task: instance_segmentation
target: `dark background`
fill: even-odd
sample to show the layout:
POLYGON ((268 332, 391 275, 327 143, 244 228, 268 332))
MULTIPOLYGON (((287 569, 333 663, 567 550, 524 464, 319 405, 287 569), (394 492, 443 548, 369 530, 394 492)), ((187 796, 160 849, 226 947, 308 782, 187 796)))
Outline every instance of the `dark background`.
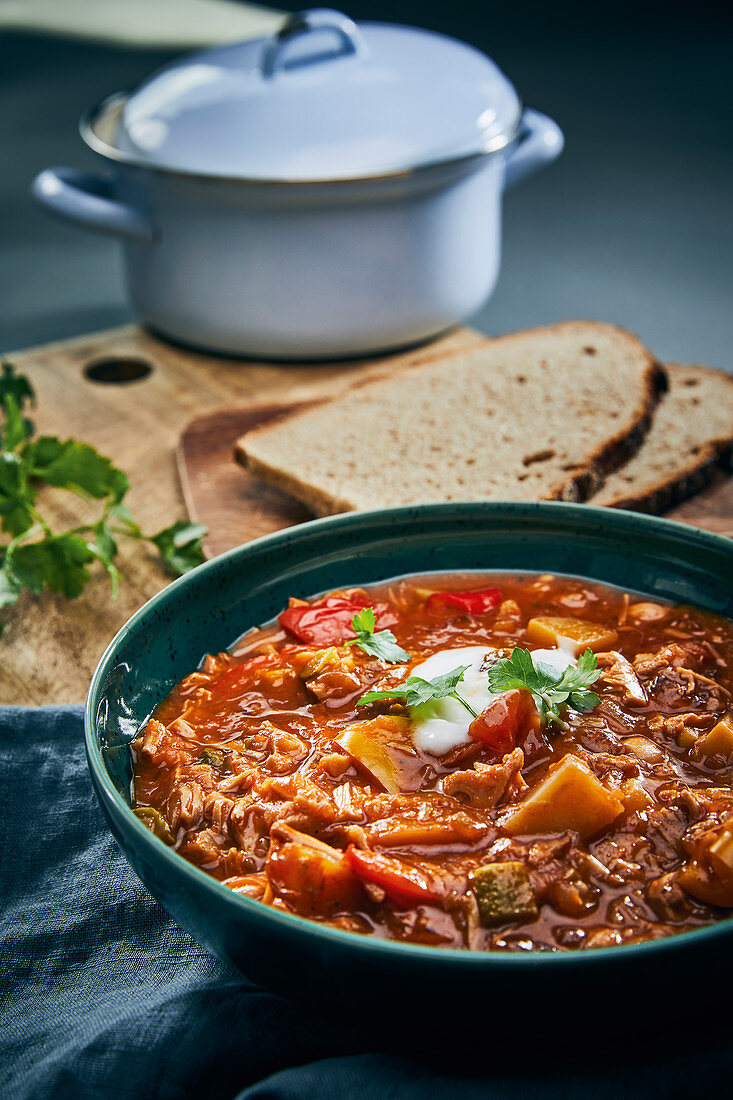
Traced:
MULTIPOLYGON (((566 131, 566 149, 559 163, 539 173, 506 198, 503 269, 497 293, 474 322, 489 333, 572 317, 592 317, 620 323, 639 333, 661 358, 733 367, 730 337, 733 281, 733 153, 731 25, 710 3, 510 3, 428 2, 370 3, 343 0, 350 15, 427 26, 466 39, 492 55, 516 85, 525 102, 552 115, 566 131)), ((93 167, 94 159, 77 137, 77 119, 84 108, 107 93, 133 85, 173 55, 7 32, 0 43, 0 214, 0 349, 7 350, 121 323, 129 319, 115 243, 54 222, 32 204, 27 191, 29 180, 43 166, 65 164, 93 167)))

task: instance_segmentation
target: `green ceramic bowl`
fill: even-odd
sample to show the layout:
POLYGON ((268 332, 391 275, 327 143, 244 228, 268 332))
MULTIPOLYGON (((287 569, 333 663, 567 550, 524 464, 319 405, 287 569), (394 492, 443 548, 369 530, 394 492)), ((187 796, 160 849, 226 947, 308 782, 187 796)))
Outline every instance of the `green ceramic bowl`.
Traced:
POLYGON ((646 989, 671 997, 685 976, 694 981, 698 1004, 708 979, 712 990, 720 975, 721 955, 733 949, 733 921, 651 943, 573 953, 483 954, 389 942, 349 933, 285 914, 233 893, 164 845, 131 813, 129 742, 173 684, 196 666, 204 653, 220 651, 249 628, 273 618, 291 595, 304 596, 340 586, 376 582, 409 573, 459 570, 556 572, 578 575, 733 616, 733 541, 666 521, 625 512, 557 503, 454 503, 343 515, 313 522, 246 544, 204 565, 167 587, 136 613, 112 641, 94 674, 85 711, 86 748, 94 787, 115 838, 146 887, 198 941, 261 984, 313 1004, 351 1002, 358 988, 360 1014, 372 1004, 383 1016, 386 1002, 397 1001, 403 1018, 409 1005, 425 1013, 436 998, 450 996, 465 1004, 485 1005, 488 995, 510 1015, 538 997, 554 1011, 586 1004, 605 1016, 646 989), (384 995, 399 989, 399 998, 384 995))

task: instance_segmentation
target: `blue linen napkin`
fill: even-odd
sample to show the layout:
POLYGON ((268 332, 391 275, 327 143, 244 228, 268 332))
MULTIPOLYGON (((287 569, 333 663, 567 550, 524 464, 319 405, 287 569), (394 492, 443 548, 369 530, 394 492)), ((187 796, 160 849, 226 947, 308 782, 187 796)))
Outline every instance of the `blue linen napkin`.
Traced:
POLYGON ((681 990, 679 1005, 656 1005, 653 990, 630 990, 630 1013, 625 1041, 592 1043, 592 1006, 580 1006, 575 1020, 556 1020, 550 1005, 530 1005, 517 1030, 527 1047, 524 1057, 493 1041, 493 1023, 501 1014, 501 1002, 486 991, 486 1044, 448 1051, 441 1042, 440 1011, 461 1014, 460 1000, 449 1006, 429 1006, 425 1016, 426 1048, 418 1051, 399 1034, 368 1040, 355 989, 352 1019, 323 1021, 256 987, 196 944, 143 889, 109 835, 91 789, 84 760, 81 705, 38 709, 0 708, 0 1096, 9 1100, 226 1100, 384 1100, 390 1098, 530 1100, 576 1100, 685 1098, 728 1095, 733 1077, 733 1042, 710 1031, 691 990, 681 990), (660 1011, 669 1019, 668 1039, 651 1038, 647 1021, 660 1011), (538 1054, 534 1034, 553 1041, 538 1054))

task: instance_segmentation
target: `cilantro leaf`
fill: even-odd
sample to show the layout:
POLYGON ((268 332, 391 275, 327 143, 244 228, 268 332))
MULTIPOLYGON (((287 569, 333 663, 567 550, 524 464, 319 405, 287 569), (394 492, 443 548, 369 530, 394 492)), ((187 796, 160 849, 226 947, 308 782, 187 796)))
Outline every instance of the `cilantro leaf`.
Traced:
POLYGON ((26 404, 35 405, 35 393, 29 380, 25 375, 18 373, 15 367, 7 361, 3 361, 0 365, 0 406, 7 410, 8 398, 12 398, 21 412, 26 404))
POLYGON ((118 552, 117 535, 153 542, 166 565, 175 573, 182 573, 203 561, 201 542, 206 528, 181 521, 151 537, 144 534, 123 501, 129 486, 127 475, 91 445, 71 439, 65 441, 53 436, 35 437, 33 423, 24 416, 25 406, 35 403, 35 395, 29 380, 8 363, 2 363, 0 371, 0 411, 3 426, 0 432, 0 529, 10 535, 10 541, 0 547, 0 608, 12 606, 25 589, 36 595, 47 589, 72 599, 80 594, 90 578, 89 565, 98 560, 109 575, 114 599, 120 574, 114 562, 118 552), (102 500, 101 516, 87 524, 56 534, 38 510, 38 495, 46 485, 65 490, 89 500, 102 500))
POLYGON ((361 633, 370 634, 374 634, 376 623, 376 615, 373 607, 365 607, 354 615, 352 619, 352 627, 357 634, 361 633))
POLYGON ((202 544, 207 529, 203 526, 185 521, 179 521, 148 539, 155 544, 163 561, 174 574, 181 575, 205 561, 202 544))
POLYGON ((578 658, 576 666, 569 666, 563 674, 562 682, 574 688, 585 688, 597 681, 602 672, 595 655, 588 647, 578 658))
POLYGON ((596 682, 601 674, 597 659, 589 648, 579 657, 576 667, 569 666, 554 689, 557 696, 567 691, 567 704, 572 708, 582 713, 594 709, 600 702, 600 697, 594 692, 589 690, 590 686, 596 682))
POLYGON ((102 519, 92 527, 92 532, 95 536, 93 545, 96 553, 96 556, 106 564, 111 563, 118 553, 118 547, 112 531, 106 521, 102 519))
POLYGON ((95 537, 93 543, 87 544, 93 554, 103 565, 109 576, 113 599, 117 598, 119 581, 122 575, 114 564, 114 559, 118 552, 118 546, 113 533, 104 516, 99 522, 93 525, 91 530, 95 537))
POLYGON ((34 513, 35 491, 27 482, 27 467, 23 460, 16 453, 3 450, 0 454, 0 526, 14 538, 31 528, 35 521, 34 513))
POLYGON ((32 422, 22 415, 26 403, 35 404, 35 393, 27 377, 18 373, 10 363, 3 361, 0 365, 0 407, 5 417, 4 431, 0 433, 0 442, 5 450, 14 451, 21 442, 33 434, 34 428, 32 422))
POLYGON ((31 475, 50 485, 66 489, 95 498, 109 497, 116 502, 120 501, 127 491, 129 484, 127 476, 90 445, 73 440, 60 441, 57 437, 45 436, 32 443, 31 475))
POLYGON ((0 571, 0 608, 13 605, 18 599, 23 589, 22 584, 11 574, 3 568, 0 571))
POLYGON ((84 539, 78 535, 66 533, 48 536, 39 541, 18 545, 6 557, 4 566, 14 582, 37 595, 45 588, 71 599, 79 595, 90 577, 87 567, 95 557, 84 539))
POLYGON ((357 705, 363 705, 387 699, 403 699, 406 707, 414 707, 435 700, 448 697, 456 699, 476 718, 476 713, 467 701, 458 694, 457 687, 470 665, 464 665, 429 680, 414 676, 410 677, 401 685, 394 689, 368 692, 359 699, 357 705))
POLYGON ((387 629, 375 633, 376 615, 373 608, 367 606, 355 614, 352 619, 352 627, 357 635, 355 639, 345 642, 346 646, 357 645, 366 653, 387 662, 404 662, 410 660, 410 655, 398 645, 394 633, 387 629))
POLYGON ((5 416, 5 424, 3 432, 0 438, 4 448, 8 451, 15 451, 23 441, 31 435, 33 431, 32 422, 23 416, 19 405, 13 393, 8 393, 3 400, 5 416))
POLYGON ((568 667, 561 675, 540 660, 535 663, 529 650, 516 647, 509 658, 501 659, 488 670, 489 689, 495 694, 514 689, 525 689, 531 692, 542 723, 554 723, 562 727, 567 726, 561 717, 560 707, 565 705, 582 713, 594 709, 600 702, 599 696, 588 689, 602 675, 597 659, 589 648, 578 659, 577 665, 568 667))
POLYGON ((498 660, 489 670, 489 683, 492 693, 498 693, 509 690, 527 688, 538 693, 546 690, 554 684, 557 678, 547 667, 540 664, 534 665, 530 651, 516 647, 509 657, 498 660))
POLYGON ((110 510, 110 516, 123 525, 121 533, 124 533, 131 537, 139 539, 145 540, 145 536, 139 526, 135 521, 127 505, 122 500, 112 506, 110 510))

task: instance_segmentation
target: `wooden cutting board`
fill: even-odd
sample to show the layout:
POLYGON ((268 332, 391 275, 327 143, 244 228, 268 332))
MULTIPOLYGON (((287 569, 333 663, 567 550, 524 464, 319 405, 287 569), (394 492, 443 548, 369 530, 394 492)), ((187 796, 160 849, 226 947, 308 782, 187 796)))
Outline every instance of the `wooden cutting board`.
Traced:
POLYGON ((309 407, 311 402, 272 403, 240 409, 220 410, 195 418, 183 432, 177 450, 177 463, 185 504, 190 517, 209 529, 203 546, 207 557, 212 557, 251 539, 306 521, 312 517, 304 507, 293 498, 255 478, 234 460, 234 444, 243 433, 280 415, 309 407))
MULTIPOLYGON (((305 508, 286 494, 261 482, 235 461, 234 450, 237 439, 247 431, 276 417, 309 406, 309 401, 262 404, 239 409, 217 410, 194 419, 182 434, 177 453, 178 467, 188 512, 191 518, 207 526, 209 533, 204 547, 208 556, 213 556, 251 539, 312 518, 305 508)), ((721 534, 733 536, 733 479, 720 474, 707 490, 667 513, 667 517, 721 534)))
MULTIPOLYGON (((471 345, 482 338, 471 329, 458 330, 429 346, 383 359, 314 365, 276 365, 217 358, 174 347, 133 326, 6 355, 31 379, 39 398, 33 417, 39 432, 81 439, 97 447, 130 475, 128 503, 144 530, 153 533, 186 514, 174 454, 181 434, 192 419, 207 413, 319 399, 339 393, 358 379, 385 374, 402 365, 471 345)), ((117 601, 111 601, 108 582, 100 570, 77 601, 45 594, 39 597, 24 596, 14 608, 0 612, 5 628, 0 640, 0 704, 40 704, 82 701, 92 673, 106 645, 129 616, 171 579, 162 572, 155 555, 140 543, 121 544, 120 565, 124 578, 117 601)), ((218 496, 221 519, 246 507, 251 517, 243 522, 241 538, 229 530, 223 544, 232 545, 263 530, 273 520, 272 495, 267 490, 237 496, 237 479, 245 475, 229 461, 227 416, 216 428, 215 439, 226 493, 218 496)), ((50 491, 43 496, 44 513, 59 531, 80 521, 80 511, 67 494, 50 491)), ((297 507, 290 505, 289 522, 305 518, 297 507)), ((212 522, 212 549, 219 530, 212 522)))

